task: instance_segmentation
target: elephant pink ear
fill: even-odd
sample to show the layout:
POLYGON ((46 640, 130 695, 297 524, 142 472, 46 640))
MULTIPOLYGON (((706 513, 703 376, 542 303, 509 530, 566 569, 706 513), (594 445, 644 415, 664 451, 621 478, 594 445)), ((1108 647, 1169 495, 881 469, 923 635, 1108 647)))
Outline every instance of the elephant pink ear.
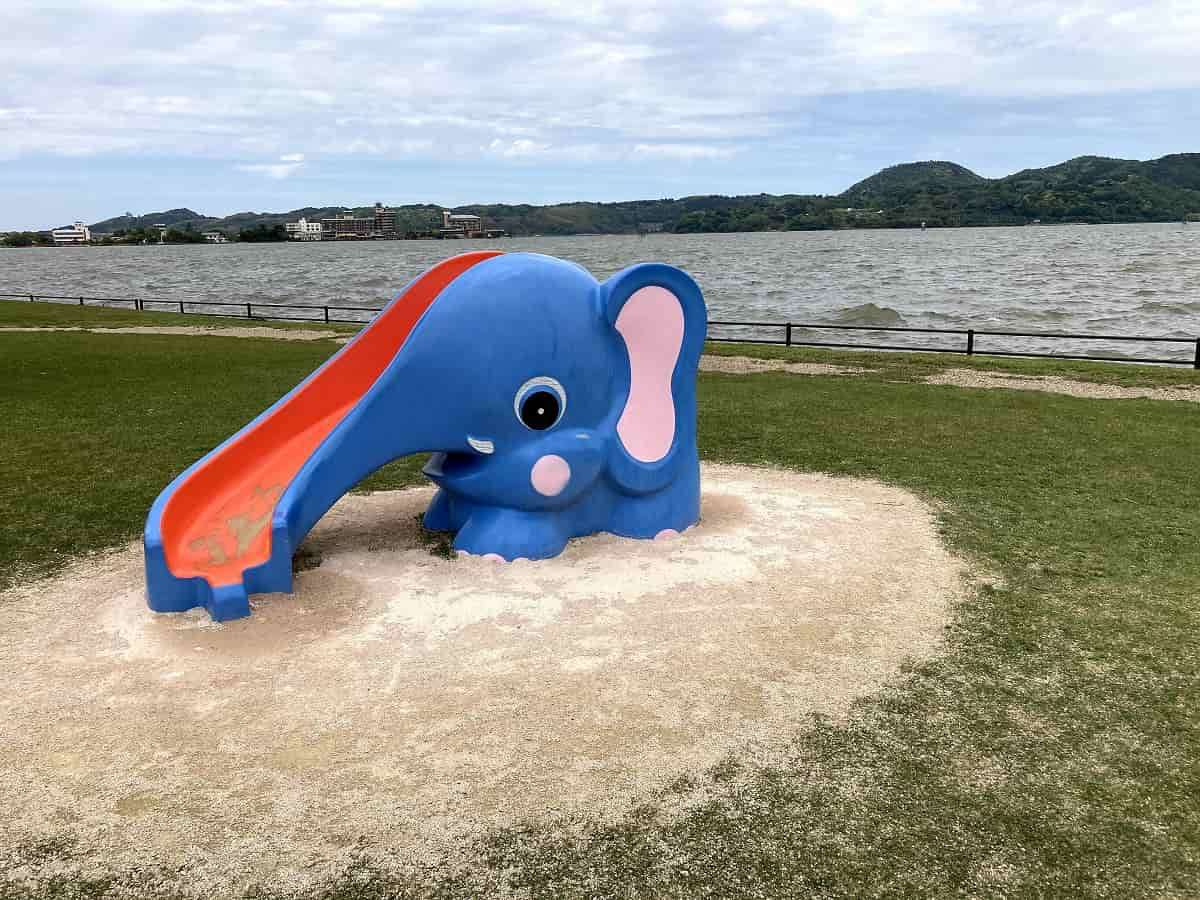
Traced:
POLYGON ((620 310, 614 326, 626 344, 631 375, 628 399, 617 424, 617 434, 626 451, 638 462, 651 463, 663 459, 671 449, 675 437, 676 414, 672 390, 672 378, 681 350, 685 332, 684 313, 680 300, 667 288, 652 285, 640 288, 629 297, 620 310))

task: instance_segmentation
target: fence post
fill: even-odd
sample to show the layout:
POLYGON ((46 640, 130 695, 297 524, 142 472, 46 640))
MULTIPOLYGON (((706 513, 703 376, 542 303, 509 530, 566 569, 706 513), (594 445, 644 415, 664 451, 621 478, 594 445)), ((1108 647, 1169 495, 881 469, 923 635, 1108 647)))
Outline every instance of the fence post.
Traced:
POLYGON ((1193 363, 1193 368, 1200 371, 1200 337, 1198 337, 1195 342, 1195 351, 1193 363))
POLYGON ((31 293, 29 297, 31 303, 35 302, 35 295, 31 293))
POLYGON ((325 324, 329 324, 330 319, 329 316, 329 308, 327 305, 323 307, 324 315, 324 320, 325 324))
POLYGON ((788 322, 786 325, 786 329, 785 346, 791 347, 792 343, 792 323, 788 322))
POLYGON ((974 355, 974 339, 975 333, 973 329, 968 329, 967 334, 967 347, 966 352, 968 356, 974 355))
POLYGON ((179 304, 179 310, 180 314, 184 314, 185 310, 184 309, 184 301, 180 300, 178 306, 179 304))
POLYGON ((246 305, 246 315, 247 319, 252 318, 251 303, 247 302, 246 305))
POLYGON ((135 311, 143 311, 144 309, 143 302, 141 298, 134 298, 135 311))
POLYGON ((79 300, 79 306, 84 306, 84 297, 80 295, 79 300))

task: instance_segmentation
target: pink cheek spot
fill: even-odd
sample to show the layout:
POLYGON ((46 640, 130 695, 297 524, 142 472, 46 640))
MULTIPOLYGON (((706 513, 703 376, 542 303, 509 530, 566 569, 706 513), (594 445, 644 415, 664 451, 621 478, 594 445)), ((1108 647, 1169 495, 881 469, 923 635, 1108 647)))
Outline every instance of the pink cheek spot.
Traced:
POLYGON ((663 529, 655 535, 654 540, 659 541, 671 540, 680 536, 680 532, 673 529, 663 529))
POLYGON ((566 460, 557 455, 546 455, 538 459, 532 468, 530 478, 532 486, 539 494, 549 497, 557 496, 566 486, 570 480, 571 472, 570 467, 566 460))

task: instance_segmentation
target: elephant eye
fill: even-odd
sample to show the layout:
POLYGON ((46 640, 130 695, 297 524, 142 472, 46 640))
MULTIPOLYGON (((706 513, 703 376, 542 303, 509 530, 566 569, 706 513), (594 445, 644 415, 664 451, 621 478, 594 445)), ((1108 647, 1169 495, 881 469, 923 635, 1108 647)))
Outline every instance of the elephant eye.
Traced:
POLYGON ((532 430, 539 431, 551 428, 560 420, 566 408, 566 394, 561 384, 555 379, 545 376, 541 376, 527 380, 517 392, 514 399, 514 410, 517 417, 524 425, 532 430))

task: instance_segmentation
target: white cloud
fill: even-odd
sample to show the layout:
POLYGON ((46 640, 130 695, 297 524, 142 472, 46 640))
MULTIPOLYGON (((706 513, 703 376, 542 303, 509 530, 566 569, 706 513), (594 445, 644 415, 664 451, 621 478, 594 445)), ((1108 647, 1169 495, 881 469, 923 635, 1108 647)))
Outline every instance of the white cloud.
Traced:
POLYGON ((549 144, 541 143, 525 138, 506 141, 497 138, 492 140, 487 146, 487 150, 493 154, 508 158, 515 158, 536 156, 546 153, 550 148, 549 144))
POLYGON ((286 179, 296 171, 298 166, 294 164, 248 164, 236 166, 237 170, 252 174, 262 175, 272 179, 279 180, 286 179))
POLYGON ((742 7, 734 7, 721 14, 717 20, 727 27, 737 30, 748 30, 763 26, 768 20, 767 15, 762 12, 756 11, 742 7))
POLYGON ((380 26, 384 21, 384 17, 378 13, 368 12, 338 12, 323 16, 324 27, 340 35, 356 36, 380 26))
POLYGON ((301 5, 274 0, 161 0, 96 0, 71 8, 19 0, 0 6, 0 58, 7 60, 0 90, 0 157, 86 152, 275 160, 241 167, 280 180, 295 173, 307 155, 418 156, 462 162, 492 159, 721 159, 736 153, 730 147, 779 145, 784 135, 809 132, 814 108, 842 116, 847 96, 899 91, 1020 102, 1141 91, 1200 89, 1200 66, 1195 65, 1200 6, 1192 0, 1148 0, 1135 9, 1123 0, 1056 3, 1021 0, 1002 5, 953 0, 668 0, 649 5, 631 0, 595 0, 583 5, 561 0, 312 0, 301 5), (71 91, 60 90, 63 70, 72 72, 71 91))
POLYGON ((261 175, 274 180, 282 180, 291 176, 303 166, 304 154, 298 153, 292 153, 279 156, 279 163, 238 164, 235 168, 240 171, 252 174, 261 175))
POLYGON ((735 153, 732 148, 693 144, 666 143, 654 144, 640 143, 633 148, 633 156, 689 161, 704 159, 719 159, 731 157, 735 153))

